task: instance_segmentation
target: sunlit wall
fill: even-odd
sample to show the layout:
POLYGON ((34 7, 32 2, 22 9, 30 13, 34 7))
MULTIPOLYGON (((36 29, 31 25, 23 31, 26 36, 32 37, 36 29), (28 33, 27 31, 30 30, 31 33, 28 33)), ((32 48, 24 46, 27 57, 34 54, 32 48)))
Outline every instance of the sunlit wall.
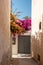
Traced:
POLYGON ((34 35, 36 31, 40 30, 39 29, 39 22, 42 21, 43 8, 43 0, 32 0, 32 34, 34 35))

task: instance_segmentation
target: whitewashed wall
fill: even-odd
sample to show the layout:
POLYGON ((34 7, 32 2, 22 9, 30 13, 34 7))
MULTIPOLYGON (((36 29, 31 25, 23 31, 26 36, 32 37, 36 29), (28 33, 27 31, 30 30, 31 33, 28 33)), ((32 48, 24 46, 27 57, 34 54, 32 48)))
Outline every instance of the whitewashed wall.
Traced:
MULTIPOLYGON (((34 33, 39 30, 39 23, 41 20, 42 23, 42 27, 41 25, 42 31, 43 32, 43 0, 32 0, 32 34, 36 34, 34 33)), ((41 42, 39 42, 41 48, 40 49, 40 65, 43 65, 43 33, 41 33, 40 32, 40 37, 39 37, 41 42)), ((38 32, 38 34, 39 34, 39 33, 38 32)))
POLYGON ((43 8, 43 0, 32 0, 32 34, 36 34, 34 33, 39 30, 39 22, 42 21, 43 8))

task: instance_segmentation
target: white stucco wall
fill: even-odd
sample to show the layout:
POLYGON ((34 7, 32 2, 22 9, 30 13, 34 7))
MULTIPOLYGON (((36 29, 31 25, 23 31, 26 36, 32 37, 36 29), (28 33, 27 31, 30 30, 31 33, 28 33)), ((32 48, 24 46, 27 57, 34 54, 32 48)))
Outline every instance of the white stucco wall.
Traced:
POLYGON ((42 21, 43 8, 43 0, 32 0, 32 34, 36 34, 34 33, 39 30, 39 22, 42 21))
POLYGON ((18 35, 16 33, 16 37, 15 44, 12 44, 12 56, 16 54, 18 54, 18 35))
MULTIPOLYGON (((42 31, 43 33, 43 0, 32 0, 32 34, 36 34, 34 33, 39 30, 39 23, 41 20, 42 23, 42 27, 41 25, 42 29, 42 31)), ((40 39, 41 43, 39 44, 41 44, 40 48, 41 46, 40 51, 40 65, 43 65, 43 38, 43 34, 41 33, 39 34, 42 35, 41 37, 40 35, 41 38, 40 39)))
MULTIPOLYGON (((0 63, 2 61, 3 57, 3 55, 7 53, 9 48, 10 48, 10 0, 0 0, 0 63)), ((5 62, 6 62, 6 61, 5 60, 5 62)), ((4 65, 5 65, 5 64, 4 63, 4 65)))

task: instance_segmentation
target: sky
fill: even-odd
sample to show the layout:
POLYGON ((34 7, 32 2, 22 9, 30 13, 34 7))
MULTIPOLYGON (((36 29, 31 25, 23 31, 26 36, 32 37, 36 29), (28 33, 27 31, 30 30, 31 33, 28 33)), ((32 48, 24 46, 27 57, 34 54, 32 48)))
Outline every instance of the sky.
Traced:
POLYGON ((21 12, 19 17, 18 15, 19 20, 20 19, 24 19, 22 18, 26 16, 31 17, 31 0, 12 0, 12 6, 11 4, 12 8, 11 8, 13 13, 16 14, 16 12, 21 12), (15 11, 15 12, 14 13, 14 11, 15 11))

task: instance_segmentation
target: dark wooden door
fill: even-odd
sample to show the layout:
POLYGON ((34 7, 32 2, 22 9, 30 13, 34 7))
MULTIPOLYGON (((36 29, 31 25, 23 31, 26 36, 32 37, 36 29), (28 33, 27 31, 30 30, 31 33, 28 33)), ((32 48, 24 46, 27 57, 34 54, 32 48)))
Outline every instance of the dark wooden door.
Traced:
POLYGON ((31 52, 31 45, 30 40, 31 36, 30 35, 26 36, 27 35, 23 36, 25 35, 19 35, 18 38, 18 53, 22 54, 20 53, 25 54, 30 54, 31 52))

